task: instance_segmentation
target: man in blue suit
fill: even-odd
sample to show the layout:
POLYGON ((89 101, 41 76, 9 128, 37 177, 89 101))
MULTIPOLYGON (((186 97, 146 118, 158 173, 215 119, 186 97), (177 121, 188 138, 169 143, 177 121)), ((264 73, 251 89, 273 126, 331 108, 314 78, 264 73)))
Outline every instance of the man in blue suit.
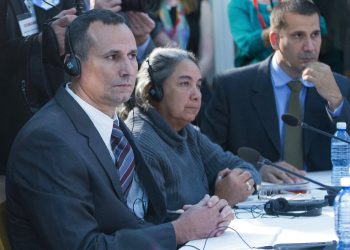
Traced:
POLYGON ((152 244, 146 246, 137 235, 142 235, 158 244, 160 249, 175 249, 177 245, 193 239, 203 238, 213 231, 213 235, 223 234, 223 229, 218 227, 227 225, 233 217, 231 210, 226 201, 207 196, 197 204, 185 207, 181 216, 175 221, 162 224, 166 210, 158 188, 148 167, 141 156, 130 133, 124 124, 116 115, 116 107, 129 99, 134 87, 137 70, 136 54, 137 50, 135 39, 121 16, 107 10, 92 10, 76 18, 67 29, 65 47, 68 51, 65 64, 73 78, 72 82, 59 89, 53 99, 37 112, 19 133, 12 148, 8 163, 6 183, 8 232, 12 249, 119 249, 125 237, 121 235, 124 229, 133 229, 139 232, 134 234, 136 238, 132 245, 139 244, 139 249, 153 249, 152 244), (121 135, 119 145, 124 141, 125 148, 115 148, 112 136, 117 125, 121 135), (123 188, 125 183, 123 168, 129 169, 128 176, 132 176, 129 188, 123 188), (118 163, 129 162, 129 166, 118 163), (123 155, 127 148, 127 158, 123 155))
MULTIPOLYGON (((282 2, 272 11, 270 41, 275 53, 266 60, 258 64, 231 70, 217 77, 215 93, 209 106, 201 128, 211 139, 219 144, 225 149, 236 153, 239 147, 246 146, 256 149, 265 157, 303 175, 305 170, 310 171, 328 170, 332 168, 330 157, 330 139, 306 130, 298 132, 301 138, 299 146, 294 145, 294 149, 300 149, 298 156, 301 160, 299 164, 291 164, 290 160, 286 160, 287 149, 291 144, 285 142, 286 128, 280 117, 287 112, 291 95, 291 90, 288 83, 294 81, 300 87, 298 95, 301 118, 310 125, 330 133, 334 133, 336 121, 343 121, 350 125, 350 82, 348 78, 332 72, 329 66, 317 61, 319 55, 321 43, 319 13, 317 8, 310 0, 288 0, 282 2)), ((263 166, 260 170, 263 180, 273 182, 293 182, 299 180, 292 176, 267 166, 263 166)))

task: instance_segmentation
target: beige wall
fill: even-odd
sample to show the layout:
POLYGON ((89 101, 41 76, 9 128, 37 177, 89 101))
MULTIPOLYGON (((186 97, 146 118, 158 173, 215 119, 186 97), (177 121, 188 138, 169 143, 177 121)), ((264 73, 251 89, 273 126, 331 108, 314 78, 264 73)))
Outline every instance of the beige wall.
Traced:
POLYGON ((231 37, 229 26, 227 12, 227 5, 230 0, 210 0, 212 6, 213 16, 214 43, 214 57, 215 73, 219 73, 229 68, 233 68, 234 56, 234 49, 232 35, 231 37))

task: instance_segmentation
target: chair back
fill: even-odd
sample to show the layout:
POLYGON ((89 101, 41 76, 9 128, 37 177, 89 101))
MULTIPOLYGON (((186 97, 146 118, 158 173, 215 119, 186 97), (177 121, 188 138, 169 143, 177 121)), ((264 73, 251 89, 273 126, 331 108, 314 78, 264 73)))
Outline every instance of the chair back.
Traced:
POLYGON ((0 203, 0 250, 9 250, 11 249, 10 246, 7 234, 6 225, 6 206, 5 202, 1 202, 3 203, 0 203))

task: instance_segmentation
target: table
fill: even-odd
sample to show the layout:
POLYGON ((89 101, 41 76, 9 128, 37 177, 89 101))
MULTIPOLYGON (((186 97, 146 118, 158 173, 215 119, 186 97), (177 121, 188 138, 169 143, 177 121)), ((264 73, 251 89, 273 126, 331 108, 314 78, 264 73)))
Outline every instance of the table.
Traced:
MULTIPOLYGON (((230 227, 236 230, 248 244, 252 247, 270 246, 281 243, 320 242, 338 240, 334 228, 334 220, 333 207, 323 207, 322 216, 312 217, 294 217, 282 216, 278 217, 270 216, 265 216, 254 219, 251 213, 242 213, 238 210, 234 210, 237 218, 230 223, 230 227)), ((206 243, 205 240, 199 240, 191 241, 186 244, 191 246, 183 246, 181 250, 195 249, 192 246, 202 250, 205 244, 205 250, 249 249, 249 247, 241 240, 236 232, 231 229, 227 229, 221 237, 209 238, 206 243)), ((320 182, 329 185, 331 173, 330 171, 324 171, 322 172, 308 173, 307 176, 320 182)), ((316 190, 312 190, 314 196, 322 199, 326 191, 316 190)), ((311 189, 317 186, 310 184, 311 189)))

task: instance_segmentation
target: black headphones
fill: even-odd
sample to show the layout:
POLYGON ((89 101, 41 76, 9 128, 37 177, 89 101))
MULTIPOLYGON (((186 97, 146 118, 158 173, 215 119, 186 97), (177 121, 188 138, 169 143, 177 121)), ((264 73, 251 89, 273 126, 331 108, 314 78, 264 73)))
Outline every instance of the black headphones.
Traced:
POLYGON ((322 211, 322 207, 328 205, 328 202, 325 200, 299 200, 289 201, 284 198, 278 198, 269 201, 264 205, 264 209, 267 215, 273 215, 292 216, 297 217, 304 216, 308 217, 317 216, 321 215, 322 211))
POLYGON ((162 100, 163 96, 163 91, 162 87, 157 85, 155 81, 153 81, 153 77, 152 76, 153 72, 155 72, 151 66, 149 60, 149 56, 146 60, 146 61, 148 65, 148 72, 152 87, 149 89, 149 95, 155 100, 159 102, 162 100))
POLYGON ((67 29, 67 35, 68 51, 69 55, 64 62, 64 66, 66 73, 73 77, 77 77, 80 76, 81 72, 81 67, 79 58, 77 58, 74 52, 73 45, 72 47, 71 41, 70 30, 70 26, 68 26, 67 29))

